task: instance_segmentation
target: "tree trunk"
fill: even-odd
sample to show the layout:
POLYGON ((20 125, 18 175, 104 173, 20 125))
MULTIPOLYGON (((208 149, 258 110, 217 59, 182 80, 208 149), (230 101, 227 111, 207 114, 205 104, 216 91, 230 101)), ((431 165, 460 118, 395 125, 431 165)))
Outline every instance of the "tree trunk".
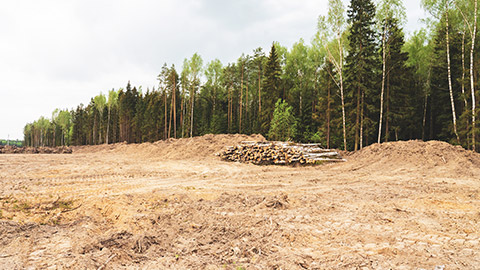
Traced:
POLYGON ((476 107, 475 109, 476 103, 475 97, 474 80, 474 54, 475 42, 477 23, 477 0, 475 0, 474 5, 474 26, 472 36, 472 44, 470 52, 470 82, 471 86, 472 104, 472 150, 476 152, 476 142, 475 133, 476 123, 475 119, 476 107))
POLYGON ((242 119, 243 97, 243 84, 244 70, 244 66, 242 62, 241 71, 241 80, 240 93, 239 110, 239 134, 243 133, 242 132, 242 119))
POLYGON ((422 141, 426 140, 425 139, 425 132, 426 124, 426 120, 427 106, 428 96, 425 92, 424 112, 422 126, 422 141))
POLYGON ((230 86, 227 90, 227 95, 228 107, 227 111, 228 127, 228 132, 230 132, 231 128, 231 108, 230 91, 230 86))
POLYGON ((117 116, 116 120, 115 118, 112 124, 112 136, 113 140, 112 143, 116 143, 117 141, 117 127, 118 115, 116 114, 113 116, 117 116))
POLYGON ((55 148, 56 140, 56 127, 54 124, 53 129, 53 145, 55 148))
POLYGON ((464 108, 467 109, 468 107, 467 99, 465 93, 465 42, 466 26, 464 21, 464 29, 462 35, 462 77, 461 86, 462 96, 464 100, 464 108))
POLYGON ((164 89, 164 138, 166 141, 168 133, 167 126, 168 126, 167 121, 167 116, 168 112, 167 105, 167 100, 166 89, 164 89))
POLYGON ((341 33, 337 31, 337 39, 339 46, 339 53, 340 57, 339 62, 339 66, 340 86, 341 99, 342 107, 342 116, 343 132, 344 150, 347 151, 346 132, 345 106, 344 99, 343 78, 343 48, 341 42, 341 33))
POLYGON ((168 136, 166 137, 170 138, 171 136, 172 120, 173 116, 172 118, 173 112, 173 96, 172 94, 171 98, 170 115, 169 115, 168 136))
POLYGON ((101 144, 101 140, 102 134, 101 126, 102 118, 103 118, 101 114, 100 113, 100 118, 98 122, 98 132, 99 132, 98 136, 98 140, 97 144, 101 144))
POLYGON ((175 73, 174 75, 174 79, 173 96, 173 112, 174 130, 174 136, 175 140, 177 138, 176 129, 177 125, 176 127, 176 82, 175 73))
POLYGON ((363 132, 364 114, 364 91, 362 91, 361 102, 361 111, 360 128, 360 144, 359 148, 362 149, 363 147, 363 132))
POLYGON ((359 87, 357 87, 357 100, 356 111, 355 130, 355 138, 354 151, 357 151, 358 149, 359 139, 358 135, 359 137, 360 111, 360 99, 361 91, 359 87))
POLYGON ((96 143, 96 125, 97 127, 96 121, 96 117, 97 119, 95 112, 94 113, 94 118, 93 133, 93 137, 92 141, 94 146, 96 143))
POLYGON ((194 116, 194 99, 195 89, 193 85, 192 89, 191 102, 191 120, 190 135, 191 139, 193 136, 193 132, 194 116))
POLYGON ((107 124, 107 128, 105 140, 105 144, 109 144, 109 137, 108 139, 109 133, 110 122, 111 114, 111 105, 109 105, 108 110, 107 124))
POLYGON ((377 143, 381 143, 382 120, 383 122, 383 107, 384 99, 383 101, 384 95, 385 82, 386 70, 386 39, 386 24, 385 22, 384 29, 384 34, 382 40, 382 46, 383 50, 382 57, 383 62, 382 73, 381 97, 380 100, 380 116, 379 123, 378 138, 377 143))
POLYGON ((343 81, 342 76, 342 72, 340 72, 340 90, 341 94, 342 112, 342 116, 343 132, 344 150, 347 151, 346 132, 345 106, 344 100, 343 81))
POLYGON ((389 83, 390 75, 388 72, 387 76, 386 81, 387 79, 386 88, 386 116, 385 135, 385 140, 383 141, 388 142, 389 140, 389 124, 390 106, 390 85, 389 83))
POLYGON ((249 105, 248 100, 248 95, 249 97, 248 90, 248 78, 247 76, 247 80, 245 88, 246 88, 245 95, 246 102, 245 107, 245 123, 246 123, 245 125, 247 129, 247 134, 248 132, 248 103, 249 105))
POLYGON ((449 39, 449 35, 448 8, 448 1, 446 1, 446 37, 447 57, 447 61, 448 79, 450 98, 451 104, 452 114, 454 133, 456 137, 458 144, 460 141, 459 136, 457 131, 456 120, 455 106, 454 101, 452 85, 451 76, 450 52, 449 39))
POLYGON ((259 66, 258 77, 258 103, 259 107, 258 118, 259 124, 261 121, 261 73, 260 68, 259 66))
POLYGON ((330 110, 331 88, 331 82, 332 81, 328 80, 327 87, 327 110, 326 114, 327 122, 327 132, 326 139, 327 149, 330 149, 330 110))

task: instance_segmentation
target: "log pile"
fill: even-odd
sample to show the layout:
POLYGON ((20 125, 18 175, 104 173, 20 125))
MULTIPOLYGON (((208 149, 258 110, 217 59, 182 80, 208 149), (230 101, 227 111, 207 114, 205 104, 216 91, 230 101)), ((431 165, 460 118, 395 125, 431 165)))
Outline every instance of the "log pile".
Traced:
POLYGON ((294 165, 298 164, 302 165, 315 164, 320 164, 326 162, 332 162, 345 161, 335 150, 321 148, 320 144, 302 144, 287 142, 261 142, 244 141, 239 144, 240 145, 228 147, 223 151, 216 155, 220 156, 223 160, 247 163, 251 163, 259 165, 268 165, 272 164, 283 165, 294 165))

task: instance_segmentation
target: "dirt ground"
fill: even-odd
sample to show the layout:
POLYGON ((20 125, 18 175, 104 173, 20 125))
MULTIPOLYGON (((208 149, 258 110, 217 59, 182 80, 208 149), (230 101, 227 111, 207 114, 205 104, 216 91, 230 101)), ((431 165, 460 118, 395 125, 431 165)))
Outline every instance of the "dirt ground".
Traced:
POLYGON ((416 141, 375 144, 355 153, 346 155, 347 162, 309 167, 260 166, 222 161, 214 155, 225 147, 246 140, 262 140, 262 136, 224 135, 208 135, 201 137, 135 145, 119 144, 73 148, 73 154, 0 154, 0 269, 350 269, 480 269, 480 155, 438 141, 424 142, 416 141))

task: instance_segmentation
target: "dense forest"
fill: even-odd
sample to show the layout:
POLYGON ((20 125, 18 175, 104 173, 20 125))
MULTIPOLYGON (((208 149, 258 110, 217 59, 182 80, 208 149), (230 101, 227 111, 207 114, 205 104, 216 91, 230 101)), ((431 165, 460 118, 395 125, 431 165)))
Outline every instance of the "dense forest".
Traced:
POLYGON ((424 28, 406 37, 403 30, 406 18, 402 0, 384 0, 374 3, 370 0, 352 0, 346 9, 340 0, 329 0, 328 16, 319 16, 317 32, 309 45, 302 38, 289 49, 276 42, 266 51, 258 47, 249 54, 242 54, 236 62, 224 65, 218 59, 205 63, 197 53, 184 60, 181 70, 165 63, 157 78, 159 85, 151 89, 133 86, 128 82, 124 88, 114 89, 93 97, 88 105, 81 104, 70 110, 55 109, 50 118, 42 117, 24 127, 25 144, 31 146, 52 145, 90 145, 123 142, 133 143, 150 142, 163 139, 188 137, 211 133, 260 133, 271 139, 322 143, 325 147, 357 150, 372 143, 414 139, 447 141, 477 151, 480 131, 478 123, 479 67, 480 62, 477 23, 478 11, 477 0, 422 0, 422 7, 432 15, 424 20, 424 28))

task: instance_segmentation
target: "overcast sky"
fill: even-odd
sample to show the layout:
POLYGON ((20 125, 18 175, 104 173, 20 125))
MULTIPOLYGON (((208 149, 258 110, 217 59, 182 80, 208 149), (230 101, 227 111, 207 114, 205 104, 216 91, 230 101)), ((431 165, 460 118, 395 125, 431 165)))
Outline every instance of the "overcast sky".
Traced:
MULTIPOLYGON (((242 53, 251 54, 254 48, 261 47, 267 52, 274 40, 289 48, 302 37, 308 44, 315 33, 318 16, 327 12, 327 0, 238 0, 234 1, 216 0, 119 0, 115 1, 97 0, 30 0, 0 0, 0 101, 0 138, 23 139, 23 126, 43 116, 50 117, 55 108, 74 108, 81 103, 88 104, 91 97, 114 88, 125 87, 129 79, 134 86, 142 85, 144 89, 156 85, 156 77, 164 63, 173 64, 180 70, 184 59, 198 52, 206 63, 218 57, 224 64, 235 61, 242 53)), ((408 20, 405 32, 412 32, 422 26, 417 19, 425 17, 418 0, 405 0, 408 20)))

